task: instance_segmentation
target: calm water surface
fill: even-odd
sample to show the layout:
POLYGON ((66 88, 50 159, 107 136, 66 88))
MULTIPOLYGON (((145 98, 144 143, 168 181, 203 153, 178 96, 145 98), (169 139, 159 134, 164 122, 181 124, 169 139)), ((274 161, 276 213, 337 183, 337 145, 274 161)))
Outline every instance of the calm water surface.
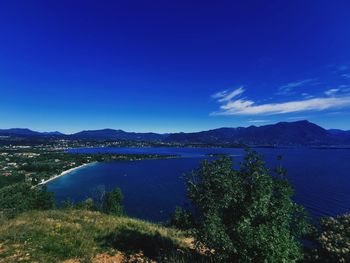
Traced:
MULTIPOLYGON (((183 174, 188 172, 198 167, 201 160, 205 158, 207 153, 223 153, 231 155, 237 165, 241 162, 245 151, 240 149, 206 148, 91 148, 87 149, 74 149, 69 151, 73 153, 141 153, 174 154, 181 155, 183 158, 171 159, 148 160, 134 161, 123 161, 93 164, 56 179, 48 184, 48 190, 54 192, 58 203, 69 198, 75 201, 83 200, 91 196, 96 197, 100 189, 110 190, 117 186, 120 187, 125 197, 124 204, 127 214, 131 216, 156 221, 167 220, 176 205, 185 205, 186 201, 183 174)), ((344 149, 321 149, 291 148, 269 149, 256 149, 264 156, 268 166, 272 167, 277 164, 276 155, 283 155, 283 165, 288 171, 288 176, 296 191, 295 201, 305 206, 314 217, 342 214, 341 213, 350 212, 350 150, 344 149)))

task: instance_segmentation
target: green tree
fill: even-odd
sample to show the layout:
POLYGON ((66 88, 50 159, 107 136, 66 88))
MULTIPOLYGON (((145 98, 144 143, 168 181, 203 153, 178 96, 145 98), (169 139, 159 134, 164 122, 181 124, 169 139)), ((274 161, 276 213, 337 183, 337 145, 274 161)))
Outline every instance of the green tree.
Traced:
POLYGON ((1 176, 0 174, 0 190, 3 187, 20 182, 25 180, 25 178, 23 174, 19 174, 15 173, 10 176, 1 176))
POLYGON ((189 176, 187 184, 188 197, 192 201, 195 211, 195 236, 198 245, 218 262, 295 262, 303 257, 302 248, 299 239, 310 230, 306 214, 303 208, 292 201, 293 190, 284 176, 280 175, 273 176, 266 167, 261 157, 255 152, 249 150, 239 170, 234 170, 232 160, 227 156, 211 162, 203 161, 201 167, 189 176))
POLYGON ((104 213, 116 215, 121 215, 125 212, 124 211, 122 204, 123 196, 121 191, 119 188, 115 188, 114 190, 110 192, 106 192, 103 198, 102 205, 102 210, 104 213))
POLYGON ((175 210, 171 216, 170 221, 170 225, 183 230, 188 230, 192 228, 193 226, 193 220, 192 213, 189 211, 187 211, 182 208, 177 206, 175 210))
POLYGON ((17 183, 0 189, 0 211, 7 215, 12 216, 25 211, 32 210, 45 210, 50 209, 54 207, 54 198, 52 193, 46 191, 45 187, 33 187, 27 183, 17 183))
POLYGON ((86 210, 94 211, 98 209, 97 208, 93 199, 92 198, 88 198, 83 201, 79 202, 75 205, 76 210, 77 209, 86 210))
POLYGON ((73 209, 74 207, 74 203, 70 198, 66 198, 65 200, 61 202, 60 207, 60 208, 65 209, 73 209))
POLYGON ((307 258, 306 262, 330 263, 337 262, 350 262, 350 214, 344 214, 346 215, 341 215, 334 218, 332 217, 322 218, 312 237, 311 241, 314 242, 311 251, 307 251, 307 258))

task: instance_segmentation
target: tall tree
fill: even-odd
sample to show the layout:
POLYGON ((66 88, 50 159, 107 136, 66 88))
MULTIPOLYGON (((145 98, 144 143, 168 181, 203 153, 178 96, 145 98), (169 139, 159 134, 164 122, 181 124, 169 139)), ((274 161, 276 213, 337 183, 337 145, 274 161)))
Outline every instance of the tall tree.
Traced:
POLYGON ((119 188, 115 188, 114 190, 110 192, 106 192, 103 198, 102 207, 103 212, 107 213, 108 214, 118 215, 122 215, 124 210, 122 204, 123 196, 121 191, 119 188))
POLYGON ((302 258, 302 248, 300 242, 300 237, 311 229, 304 209, 292 201, 293 189, 283 174, 272 175, 270 170, 266 168, 261 156, 252 151, 248 151, 245 159, 238 170, 233 169, 233 161, 227 156, 211 162, 203 161, 201 167, 189 176, 187 184, 188 196, 194 207, 196 244, 206 251, 218 261, 225 262, 295 262, 302 258))

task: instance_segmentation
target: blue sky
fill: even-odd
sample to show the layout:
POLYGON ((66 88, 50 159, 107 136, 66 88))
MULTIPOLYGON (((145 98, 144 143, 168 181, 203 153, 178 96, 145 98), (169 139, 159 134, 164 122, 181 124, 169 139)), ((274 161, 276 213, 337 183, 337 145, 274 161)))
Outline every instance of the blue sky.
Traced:
POLYGON ((309 120, 327 128, 350 129, 350 17, 348 13, 350 3, 346 1, 144 1, 13 1, 0 1, 0 128, 23 127, 44 131, 57 130, 69 133, 85 129, 116 128, 131 131, 153 131, 157 132, 194 131, 223 127, 261 125, 282 121, 309 120))

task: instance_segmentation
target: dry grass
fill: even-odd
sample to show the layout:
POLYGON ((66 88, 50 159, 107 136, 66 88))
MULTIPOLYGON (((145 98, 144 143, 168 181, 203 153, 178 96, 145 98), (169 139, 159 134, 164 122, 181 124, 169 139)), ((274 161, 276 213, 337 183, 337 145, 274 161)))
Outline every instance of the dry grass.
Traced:
POLYGON ((188 242, 181 231, 142 221, 125 217, 115 217, 95 212, 79 210, 53 210, 49 211, 34 211, 22 214, 11 220, 2 220, 0 227, 0 262, 64 262, 68 263, 83 262, 149 262, 165 258, 168 253, 173 255, 179 251, 186 253, 190 250, 188 242))

